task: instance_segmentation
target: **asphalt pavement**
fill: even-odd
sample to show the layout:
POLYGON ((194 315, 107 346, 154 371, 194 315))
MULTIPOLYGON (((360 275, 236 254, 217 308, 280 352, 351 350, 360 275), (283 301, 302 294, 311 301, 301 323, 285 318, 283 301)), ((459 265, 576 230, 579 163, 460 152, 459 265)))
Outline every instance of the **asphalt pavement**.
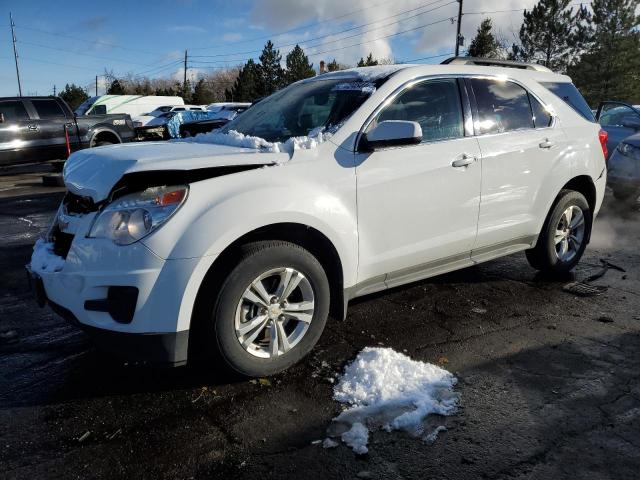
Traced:
POLYGON ((574 276, 554 280, 537 275, 520 254, 353 301, 345 321, 330 321, 318 347, 300 364, 273 378, 255 382, 227 375, 219 365, 165 369, 124 365, 96 351, 86 336, 47 309, 38 308, 27 289, 23 266, 28 262, 33 242, 48 224, 63 193, 39 186, 36 174, 28 173, 20 180, 15 176, 0 179, 0 479, 145 478, 422 479, 626 479, 639 478, 640 466, 640 205, 623 205, 609 197, 595 228, 594 239, 574 276), (427 420, 447 427, 431 445, 402 432, 373 431, 367 455, 356 455, 344 444, 328 450, 317 444, 342 406, 331 398, 335 377, 364 346, 388 346, 415 359, 435 363, 457 374, 461 408, 454 416, 427 420), (603 259, 626 271, 610 268, 593 284, 608 288, 599 296, 579 297, 562 289, 576 277, 579 281, 601 271, 603 259))

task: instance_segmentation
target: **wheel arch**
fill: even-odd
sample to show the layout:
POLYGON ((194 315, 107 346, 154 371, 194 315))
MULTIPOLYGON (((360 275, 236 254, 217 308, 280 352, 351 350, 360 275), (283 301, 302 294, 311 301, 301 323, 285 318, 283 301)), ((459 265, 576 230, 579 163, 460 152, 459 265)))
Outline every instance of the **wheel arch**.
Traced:
POLYGON ((93 147, 100 141, 109 141, 113 143, 122 143, 120 136, 115 131, 105 128, 97 129, 93 134, 90 141, 90 146, 93 147))
MULTIPOLYGON (((580 175, 572 179, 564 185, 558 195, 558 197, 563 190, 572 190, 581 193, 586 199, 592 214, 594 214, 597 202, 597 193, 595 184, 590 176, 586 175, 580 175)), ((586 240, 587 244, 590 242, 591 236, 591 229, 589 229, 586 240)), ((555 199, 554 204, 555 206, 555 199)))
POLYGON ((318 259, 326 273, 329 281, 331 295, 330 316, 342 320, 346 314, 346 308, 344 292, 344 278, 343 263, 336 248, 327 236, 315 228, 299 223, 276 223, 263 226, 246 233, 231 243, 220 253, 209 267, 198 289, 191 314, 190 330, 195 334, 189 336, 195 340, 204 336, 197 332, 206 327, 203 321, 211 311, 216 298, 208 292, 218 292, 224 280, 235 264, 241 246, 253 242, 265 240, 279 240, 294 243, 306 249, 318 259))

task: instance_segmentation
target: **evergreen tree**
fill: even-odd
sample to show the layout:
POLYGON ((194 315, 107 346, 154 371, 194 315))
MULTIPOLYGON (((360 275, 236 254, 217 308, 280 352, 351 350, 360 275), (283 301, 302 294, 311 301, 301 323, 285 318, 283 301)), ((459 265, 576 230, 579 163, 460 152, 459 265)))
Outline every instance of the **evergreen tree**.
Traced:
POLYGON ((337 71, 342 69, 342 66, 335 60, 337 59, 333 59, 333 61, 328 63, 327 66, 327 71, 330 72, 337 71))
POLYGON ((269 40, 265 46, 259 58, 260 60, 260 68, 262 79, 262 96, 266 96, 271 94, 282 87, 284 83, 284 72, 281 66, 282 57, 278 50, 275 49, 273 43, 269 40))
POLYGON ((71 110, 75 110, 80 104, 89 98, 86 92, 80 87, 73 84, 66 84, 64 90, 59 93, 59 97, 63 99, 69 106, 71 110))
POLYGON ((110 95, 121 95, 125 94, 125 88, 117 78, 110 83, 106 93, 110 95))
POLYGON ((232 88, 226 92, 226 97, 228 101, 243 102, 252 102, 264 95, 264 89, 262 81, 262 70, 260 65, 256 64, 254 60, 250 59, 240 71, 236 79, 232 88))
POLYGON ((286 57, 286 68, 285 77, 288 84, 307 78, 315 76, 315 71, 312 64, 309 61, 302 48, 297 45, 286 57))
POLYGON ((374 66, 378 65, 378 60, 374 59, 374 58, 370 52, 366 59, 361 58, 358 63, 357 66, 359 67, 374 66))
POLYGON ((213 95, 204 79, 199 79, 194 88, 192 99, 193 104, 198 105, 203 105, 208 104, 213 102, 213 95))
POLYGON ((639 0, 594 0, 592 4, 593 14, 588 18, 586 30, 589 48, 582 54, 577 62, 568 68, 568 72, 589 103, 595 108, 603 100, 614 99, 636 104, 640 103, 640 33, 637 29, 640 25, 640 17, 636 16, 635 12, 640 2, 639 0))
POLYGON ((524 20, 519 33, 520 45, 514 45, 511 57, 517 60, 540 62, 553 70, 564 72, 567 66, 579 51, 584 43, 583 30, 580 26, 588 17, 588 13, 585 7, 581 7, 576 11, 569 7, 571 0, 540 0, 536 6, 530 11, 524 10, 524 20))
POLYGON ((492 32, 492 20, 489 18, 485 18, 481 23, 477 30, 476 36, 473 39, 470 44, 467 56, 485 58, 496 58, 500 56, 501 45, 500 44, 492 32))

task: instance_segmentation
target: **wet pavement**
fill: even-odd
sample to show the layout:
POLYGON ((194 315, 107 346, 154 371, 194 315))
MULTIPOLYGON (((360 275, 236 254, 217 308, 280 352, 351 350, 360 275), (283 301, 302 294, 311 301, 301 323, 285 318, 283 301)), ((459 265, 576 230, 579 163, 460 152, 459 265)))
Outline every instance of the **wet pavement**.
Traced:
POLYGON ((0 437, 0 478, 21 479, 48 478, 368 478, 391 479, 438 478, 617 479, 638 478, 640 459, 640 208, 621 205, 608 197, 592 243, 576 273, 579 280, 599 271, 601 258, 626 269, 625 273, 611 269, 594 284, 609 287, 598 297, 577 297, 561 289, 570 279, 547 279, 537 276, 521 254, 353 301, 346 321, 330 321, 318 346, 300 365, 261 383, 227 375, 216 365, 165 370, 122 365, 96 351, 85 335, 46 309, 39 309, 27 291, 23 265, 29 261, 31 246, 53 214, 62 194, 23 182, 15 194, 7 187, 0 199, 0 437), (326 428, 341 406, 331 399, 334 376, 365 346, 389 346, 416 359, 438 364, 458 375, 462 406, 456 415, 429 420, 448 427, 431 446, 402 432, 373 432, 367 455, 359 456, 343 445, 327 450, 312 442, 325 438, 326 428))

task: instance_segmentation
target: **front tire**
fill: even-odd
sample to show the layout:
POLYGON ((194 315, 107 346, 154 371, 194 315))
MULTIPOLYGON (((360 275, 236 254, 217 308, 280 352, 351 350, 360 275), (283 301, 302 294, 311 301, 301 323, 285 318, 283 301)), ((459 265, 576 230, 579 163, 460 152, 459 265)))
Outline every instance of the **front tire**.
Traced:
POLYGON ((330 302, 330 291, 328 279, 322 266, 312 254, 296 244, 280 241, 262 241, 243 246, 240 259, 223 283, 212 316, 213 333, 220 355, 232 370, 251 377, 268 376, 280 372, 301 360, 314 347, 321 335, 327 320, 330 302))
POLYGON ((563 190, 559 195, 544 224, 535 248, 526 251, 526 257, 532 267, 543 272, 551 274, 560 274, 568 272, 574 268, 582 257, 591 233, 593 217, 591 210, 587 201, 581 193, 569 190, 563 190))

